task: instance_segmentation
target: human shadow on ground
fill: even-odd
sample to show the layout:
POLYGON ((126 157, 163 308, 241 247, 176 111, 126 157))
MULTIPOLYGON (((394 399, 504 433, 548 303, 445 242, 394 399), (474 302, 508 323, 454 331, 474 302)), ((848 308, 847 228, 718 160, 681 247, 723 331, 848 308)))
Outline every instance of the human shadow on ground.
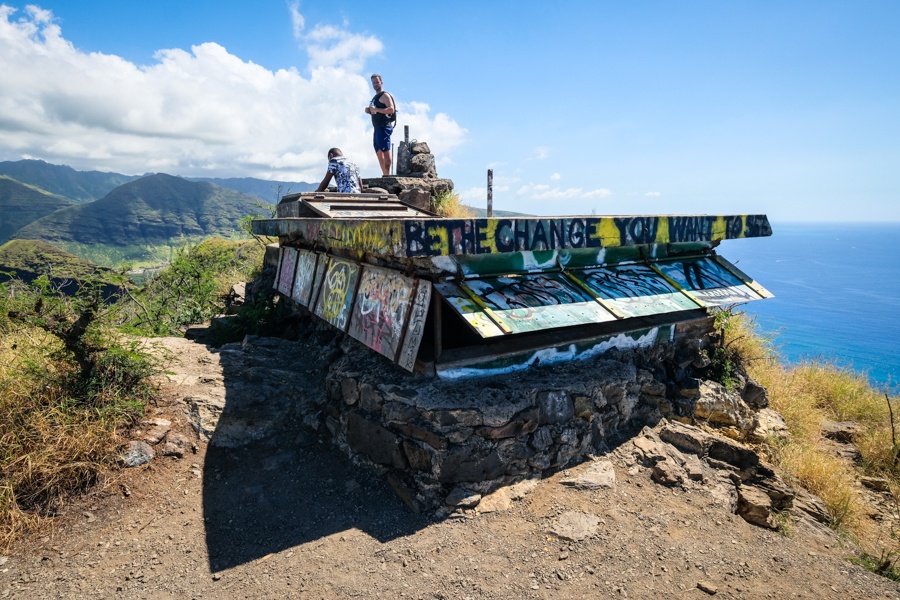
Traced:
POLYGON ((395 495, 386 481, 373 472, 354 465, 324 436, 302 422, 310 419, 310 396, 322 393, 329 350, 314 341, 306 345, 257 337, 256 342, 226 345, 216 351, 222 364, 226 394, 225 403, 206 452, 203 474, 203 514, 211 573, 221 571, 334 534, 357 529, 383 542, 411 534, 433 522, 433 517, 415 514, 395 495))

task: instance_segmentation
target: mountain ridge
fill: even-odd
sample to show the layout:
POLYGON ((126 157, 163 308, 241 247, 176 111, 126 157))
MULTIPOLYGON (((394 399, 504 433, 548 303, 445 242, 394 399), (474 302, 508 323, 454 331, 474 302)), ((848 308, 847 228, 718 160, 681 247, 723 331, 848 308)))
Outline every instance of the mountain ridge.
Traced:
MULTIPOLYGON (((86 203, 100 199, 117 187, 153 174, 148 172, 143 175, 126 175, 112 172, 90 171, 79 171, 65 165, 56 165, 42 160, 30 159, 23 159, 18 161, 0 161, 0 176, 6 175, 21 182, 69 199, 76 203, 86 203)), ((317 187, 318 183, 302 182, 273 181, 249 177, 223 178, 197 177, 181 177, 189 181, 213 183, 222 187, 254 196, 264 202, 275 203, 281 198, 275 198, 275 194, 285 194, 293 192, 310 191, 317 187)))
POLYGON ((104 196, 116 187, 142 177, 95 171, 78 171, 66 165, 54 165, 42 160, 25 159, 18 161, 0 161, 0 175, 6 175, 23 183, 37 187, 49 192, 66 198, 76 203, 90 202, 104 196))
POLYGON ((63 208, 74 205, 72 201, 39 188, 33 185, 21 182, 8 176, 0 175, 0 244, 7 242, 19 230, 30 223, 63 208))
POLYGON ((218 235, 227 237, 236 233, 240 219, 258 209, 258 200, 254 197, 205 182, 194 182, 168 174, 154 174, 119 186, 102 198, 93 202, 64 208, 33 222, 16 232, 13 239, 39 239, 56 244, 70 242, 85 244, 100 242, 116 246, 169 244, 182 238, 218 235))

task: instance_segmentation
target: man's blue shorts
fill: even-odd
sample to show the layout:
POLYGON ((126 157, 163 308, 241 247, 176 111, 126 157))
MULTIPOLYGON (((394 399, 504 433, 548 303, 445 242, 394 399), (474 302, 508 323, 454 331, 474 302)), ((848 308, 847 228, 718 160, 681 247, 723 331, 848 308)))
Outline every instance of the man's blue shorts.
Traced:
POLYGON ((381 128, 377 127, 374 130, 374 149, 377 151, 391 151, 391 135, 394 127, 385 127, 381 128))

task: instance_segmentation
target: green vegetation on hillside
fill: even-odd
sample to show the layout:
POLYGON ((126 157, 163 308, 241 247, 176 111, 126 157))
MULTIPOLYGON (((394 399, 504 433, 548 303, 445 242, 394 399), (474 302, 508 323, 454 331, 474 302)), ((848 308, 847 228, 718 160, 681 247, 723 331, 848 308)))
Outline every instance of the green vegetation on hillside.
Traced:
POLYGON ((111 270, 69 253, 43 241, 17 239, 0 246, 0 271, 13 272, 21 279, 29 281, 40 275, 44 275, 54 280, 68 279, 78 281, 89 281, 117 286, 123 279, 111 270))
MULTIPOLYGON (((29 283, 16 279, 0 283, 0 549, 27 530, 40 526, 46 515, 54 513, 68 498, 103 478, 117 459, 121 439, 118 433, 135 421, 154 392, 147 381, 157 368, 151 356, 136 342, 128 342, 130 332, 154 335, 180 333, 180 327, 205 320, 224 310, 224 296, 235 281, 249 281, 263 263, 264 246, 253 240, 234 242, 215 238, 178 250, 171 265, 153 276, 145 286, 135 292, 122 288, 125 297, 114 303, 102 293, 103 286, 91 280, 80 281, 78 293, 66 293, 44 275, 29 283)), ((249 305, 237 321, 251 330, 264 323, 274 307, 249 305)), ((49 260, 65 255, 50 253, 49 260)))
POLYGON ((187 177, 191 181, 212 183, 226 189, 233 190, 256 197, 259 201, 275 204, 279 202, 283 196, 292 193, 313 191, 317 189, 318 183, 272 181, 246 177, 242 178, 223 178, 187 177))
POLYGON ((208 183, 198 183, 167 175, 159 174, 142 178, 117 188, 103 198, 91 203, 63 209, 29 224, 16 233, 17 238, 38 239, 47 241, 77 255, 90 257, 91 261, 108 266, 116 266, 125 262, 151 264, 178 247, 212 236, 239 237, 244 235, 240 225, 241 218, 255 211, 259 202, 256 198, 208 183))
POLYGON ((150 278, 143 287, 119 305, 120 321, 135 332, 146 335, 167 335, 178 334, 184 326, 205 321, 224 310, 224 297, 234 282, 241 281, 251 281, 263 264, 264 247, 254 240, 230 241, 219 238, 211 238, 199 244, 180 248, 169 266, 150 278))
POLYGON ((38 188, 15 180, 0 174, 0 244, 5 243, 21 228, 38 219, 51 214, 56 211, 73 205, 71 201, 38 188))

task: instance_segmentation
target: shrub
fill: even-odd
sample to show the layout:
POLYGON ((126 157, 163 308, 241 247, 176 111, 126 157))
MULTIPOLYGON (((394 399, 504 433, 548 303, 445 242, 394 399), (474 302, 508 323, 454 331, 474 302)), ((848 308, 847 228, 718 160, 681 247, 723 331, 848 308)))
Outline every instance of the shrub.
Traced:
POLYGON ((203 322, 224 310, 224 297, 233 283, 242 280, 250 280, 262 264, 264 247, 254 240, 229 241, 219 238, 211 238, 197 245, 179 249, 170 265, 152 277, 141 290, 120 304, 120 321, 136 332, 149 335, 171 335, 179 333, 183 326, 203 322))
POLYGON ((151 359, 134 345, 123 344, 108 326, 109 310, 92 284, 84 284, 75 296, 66 296, 44 279, 29 285, 15 279, 0 285, 0 546, 7 545, 21 533, 41 523, 44 516, 53 514, 67 498, 97 481, 113 462, 117 430, 139 416, 152 391, 147 378, 157 370, 151 359))

